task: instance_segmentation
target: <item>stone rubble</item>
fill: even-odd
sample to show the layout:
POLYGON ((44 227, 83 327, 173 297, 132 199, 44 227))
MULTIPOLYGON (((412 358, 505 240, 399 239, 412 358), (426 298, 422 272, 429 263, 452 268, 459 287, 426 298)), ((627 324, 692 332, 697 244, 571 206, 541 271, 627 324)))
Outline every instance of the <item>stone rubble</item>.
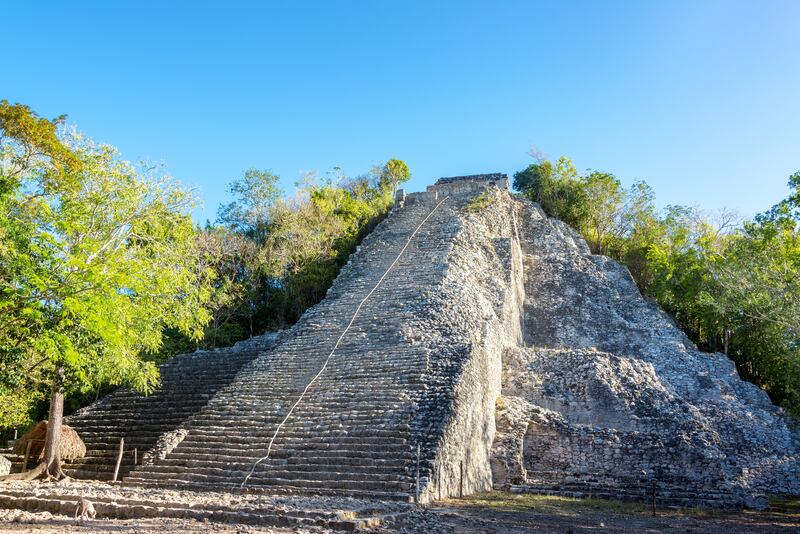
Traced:
POLYGON ((89 499, 96 508, 98 519, 163 518, 189 519, 246 525, 262 525, 300 529, 312 527, 314 532, 352 530, 368 527, 412 510, 413 506, 405 503, 381 502, 341 497, 276 496, 238 491, 195 491, 129 486, 99 482, 66 480, 55 483, 22 482, 6 483, 0 486, 0 508, 11 507, 29 512, 46 512, 73 517, 77 505, 82 497, 89 499))
POLYGON ((148 466, 153 465, 159 461, 165 459, 185 438, 188 434, 188 430, 184 428, 180 428, 166 432, 160 436, 152 448, 143 455, 141 465, 148 466))
POLYGON ((6 475, 11 472, 12 462, 4 456, 0 454, 0 476, 6 475))
POLYGON ((770 402, 765 392, 738 377, 733 362, 722 354, 701 353, 656 304, 641 296, 626 267, 605 257, 591 255, 581 239, 561 223, 547 218, 537 206, 524 202, 526 214, 523 227, 525 263, 524 347, 509 347, 504 353, 503 392, 498 404, 498 434, 493 453, 494 485, 524 491, 641 499, 651 493, 654 482, 660 495, 677 503, 764 507, 764 494, 800 495, 800 444, 787 416, 770 402))

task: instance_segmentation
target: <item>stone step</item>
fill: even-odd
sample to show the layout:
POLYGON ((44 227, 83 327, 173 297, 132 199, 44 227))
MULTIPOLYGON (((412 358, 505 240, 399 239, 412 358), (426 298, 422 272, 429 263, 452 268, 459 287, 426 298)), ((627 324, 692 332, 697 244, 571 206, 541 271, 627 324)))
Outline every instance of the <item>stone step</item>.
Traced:
MULTIPOLYGON (((317 436, 322 437, 339 436, 374 438, 400 439, 407 441, 411 430, 407 428, 376 428, 372 425, 354 424, 346 420, 341 423, 337 421, 336 426, 319 423, 304 424, 289 422, 280 429, 278 436, 289 437, 296 437, 317 436)), ((201 437, 208 436, 210 440, 216 440, 215 436, 227 438, 232 437, 225 434, 231 433, 231 427, 216 424, 212 426, 204 421, 203 424, 192 424, 190 428, 190 435, 201 437)), ((247 439, 261 435, 271 438, 278 425, 253 425, 251 430, 244 432, 236 432, 240 439, 247 439)), ((242 429, 237 427, 237 431, 242 429)))
MULTIPOLYGON (((287 484, 262 487, 252 485, 248 483, 246 491, 254 493, 261 492, 276 495, 292 494, 330 496, 337 495, 344 495, 355 498, 362 498, 374 500, 401 501, 411 502, 413 498, 412 494, 407 491, 377 490, 366 490, 350 488, 345 489, 337 488, 332 489, 321 487, 311 488, 287 484)), ((217 491, 224 491, 229 490, 234 491, 242 489, 242 480, 204 483, 177 478, 154 480, 129 476, 123 480, 126 485, 159 488, 169 487, 179 489, 185 489, 208 490, 213 487, 217 491)))
MULTIPOLYGON (((330 457, 292 457, 281 459, 272 458, 264 462, 267 466, 296 471, 322 471, 341 470, 364 473, 410 473, 412 468, 407 460, 391 460, 339 457, 338 461, 332 462, 330 457)), ((225 469, 233 464, 230 459, 216 457, 209 455, 184 455, 178 456, 174 453, 165 459, 159 462, 158 466, 183 467, 204 466, 225 469)), ((241 463, 236 464, 246 465, 249 469, 253 462, 241 463)))
MULTIPOLYGON (((118 498, 111 499, 90 495, 98 519, 166 518, 187 519, 225 523, 254 525, 283 528, 296 528, 317 527, 339 531, 353 531, 377 525, 375 518, 353 519, 343 518, 332 512, 315 511, 311 514, 300 511, 287 511, 279 508, 271 509, 263 506, 255 507, 243 507, 208 506, 198 507, 180 503, 167 505, 161 500, 144 501, 140 500, 130 501, 118 498)), ((78 502, 77 498, 61 498, 57 496, 37 496, 8 494, 4 491, 0 496, 0 507, 24 510, 31 512, 48 512, 73 517, 78 502)))
POLYGON ((182 442, 188 444, 207 445, 211 446, 222 445, 238 448, 250 448, 265 445, 271 441, 284 447, 313 447, 333 444, 344 445, 356 445, 365 448, 373 445, 382 446, 392 446, 405 448, 410 444, 408 432, 402 432, 382 434, 376 433, 351 433, 342 429, 305 432, 301 430, 287 429, 281 429, 276 435, 272 429, 267 429, 239 434, 226 435, 224 431, 216 432, 202 432, 193 429, 182 442))
MULTIPOLYGON (((293 465, 266 465, 262 463, 257 466, 252 476, 260 481, 273 479, 290 480, 357 482, 367 481, 374 483, 408 483, 412 477, 406 473, 398 471, 390 471, 372 472, 340 469, 336 470, 320 470, 318 465, 314 465, 312 470, 297 468, 293 465)), ((234 478, 246 476, 253 464, 230 464, 219 467, 197 462, 191 465, 172 463, 137 467, 135 476, 143 476, 156 477, 164 474, 168 475, 184 472, 190 473, 194 476, 201 475, 211 477, 230 477, 234 478)))
MULTIPOLYGON (((327 463, 333 465, 345 461, 356 463, 361 461, 368 462, 387 462, 387 466, 394 462, 410 462, 416 457, 410 448, 393 451, 391 455, 387 455, 382 451, 376 451, 369 448, 357 450, 347 450, 339 448, 318 448, 314 450, 299 451, 292 449, 275 448, 271 452, 271 459, 286 459, 322 463, 327 463)), ((215 449, 206 449, 194 447, 179 447, 171 452, 169 458, 187 458, 197 456, 212 458, 242 458, 261 457, 267 452, 263 449, 256 451, 239 451, 215 449)))
MULTIPOLYGON (((266 488, 270 491, 284 491, 289 488, 295 491, 303 491, 315 493, 321 491, 348 493, 352 491, 397 493, 410 492, 414 487, 413 482, 401 481, 377 481, 361 479, 357 480, 311 480, 307 479, 267 477, 260 475, 257 470, 248 481, 248 486, 266 488)), ((196 484, 201 486, 218 487, 226 484, 235 486, 243 481, 248 471, 241 472, 224 472, 214 475, 210 475, 194 472, 168 473, 160 473, 148 472, 141 475, 137 474, 126 478, 124 482, 138 484, 144 481, 157 482, 159 486, 168 485, 196 484)))
MULTIPOLYGON (((327 446, 309 447, 304 448, 294 447, 284 449, 278 444, 274 445, 271 453, 274 457, 279 458, 294 454, 321 456, 338 456, 379 458, 394 457, 411 457, 410 447, 382 446, 360 447, 356 445, 350 447, 333 443, 327 446)), ((172 452, 180 452, 186 454, 194 454, 215 455, 233 458, 259 458, 266 454, 266 444, 257 448, 209 447, 202 444, 182 444, 172 452)))

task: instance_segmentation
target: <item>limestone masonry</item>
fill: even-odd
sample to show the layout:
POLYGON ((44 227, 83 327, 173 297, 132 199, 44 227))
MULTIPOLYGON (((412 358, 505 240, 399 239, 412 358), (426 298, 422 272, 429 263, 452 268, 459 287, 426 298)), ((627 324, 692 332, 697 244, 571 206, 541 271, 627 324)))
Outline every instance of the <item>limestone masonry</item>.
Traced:
POLYGON ((293 404, 322 367, 342 332, 353 322, 329 362, 277 434, 269 459, 257 465, 246 486, 276 493, 310 493, 424 501, 493 489, 641 499, 656 487, 660 499, 679 504, 763 506, 765 494, 800 495, 800 443, 784 413, 757 387, 739 379, 732 362, 723 355, 700 353, 662 310, 641 296, 626 268, 606 257, 591 255, 585 242, 562 222, 547 218, 536 205, 508 193, 508 176, 495 174, 442 179, 424 193, 398 194, 395 209, 360 245, 323 300, 289 330, 257 337, 230 348, 183 355, 162 366, 163 388, 147 398, 123 388, 67 419, 87 443, 88 457, 68 467, 73 477, 111 479, 120 438, 126 439, 121 475, 130 484, 216 489, 239 488, 293 404), (397 262, 353 319, 358 306, 402 252, 397 262))

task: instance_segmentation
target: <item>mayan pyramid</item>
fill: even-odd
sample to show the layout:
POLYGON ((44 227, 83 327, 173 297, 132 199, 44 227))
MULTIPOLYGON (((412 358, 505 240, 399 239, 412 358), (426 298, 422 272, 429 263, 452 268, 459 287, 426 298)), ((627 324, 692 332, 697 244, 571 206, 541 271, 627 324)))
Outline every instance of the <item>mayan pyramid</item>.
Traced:
POLYGON ((443 178, 423 193, 399 194, 392 212, 357 248, 322 302, 312 308, 289 330, 257 337, 230 348, 181 355, 162 367, 163 388, 147 398, 122 388, 67 419, 88 445, 88 457, 69 466, 69 475, 81 478, 110 479, 121 437, 126 441, 121 473, 124 483, 172 487, 254 488, 277 493, 335 494, 422 501, 498 488, 524 491, 637 499, 649 494, 654 484, 663 497, 677 503, 760 506, 764 494, 800 494, 800 445, 787 418, 758 387, 739 379, 733 364, 725 355, 701 353, 658 306, 641 296, 627 269, 609 258, 591 254, 585 242, 565 224, 547 217, 536 205, 510 194, 505 174, 443 178))

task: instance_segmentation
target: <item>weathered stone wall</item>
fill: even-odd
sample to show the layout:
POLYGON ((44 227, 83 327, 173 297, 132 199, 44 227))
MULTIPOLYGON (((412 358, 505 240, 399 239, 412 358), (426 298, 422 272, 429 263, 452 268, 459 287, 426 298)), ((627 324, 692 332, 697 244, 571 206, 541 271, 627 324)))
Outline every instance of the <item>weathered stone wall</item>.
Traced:
POLYGON ((468 195, 480 194, 484 192, 489 188, 496 188, 503 191, 509 191, 509 179, 505 174, 497 173, 491 174, 473 175, 465 176, 440 178, 435 184, 427 187, 427 192, 445 196, 464 197, 468 195))
POLYGON ((488 184, 488 180, 469 183, 444 183, 434 187, 440 198, 446 195, 459 207, 459 227, 448 255, 446 275, 438 286, 430 288, 429 313, 436 321, 421 323, 413 333, 424 338, 431 355, 430 373, 426 377, 428 392, 420 407, 445 416, 433 433, 420 436, 427 452, 421 484, 422 500, 489 490, 492 486, 490 451, 495 429, 495 403, 501 388, 501 357, 504 347, 521 343, 521 312, 523 297, 521 252, 514 225, 515 209, 505 188, 488 184), (475 213, 469 213, 463 209, 477 195, 487 195, 491 200, 488 206, 475 213), (455 342, 461 345, 457 351, 443 351, 442 348, 455 342))
POLYGON ((700 353, 659 306, 641 296, 627 268, 607 258, 591 255, 582 239, 561 223, 547 218, 537 207, 522 201, 526 213, 522 226, 525 271, 524 346, 507 350, 504 357, 503 395, 498 405, 498 432, 492 461, 495 485, 533 491, 604 495, 609 497, 640 498, 648 494, 654 482, 660 495, 681 504, 764 505, 764 493, 800 494, 800 448, 783 411, 772 405, 764 391, 739 379, 732 361, 721 354, 700 353))

